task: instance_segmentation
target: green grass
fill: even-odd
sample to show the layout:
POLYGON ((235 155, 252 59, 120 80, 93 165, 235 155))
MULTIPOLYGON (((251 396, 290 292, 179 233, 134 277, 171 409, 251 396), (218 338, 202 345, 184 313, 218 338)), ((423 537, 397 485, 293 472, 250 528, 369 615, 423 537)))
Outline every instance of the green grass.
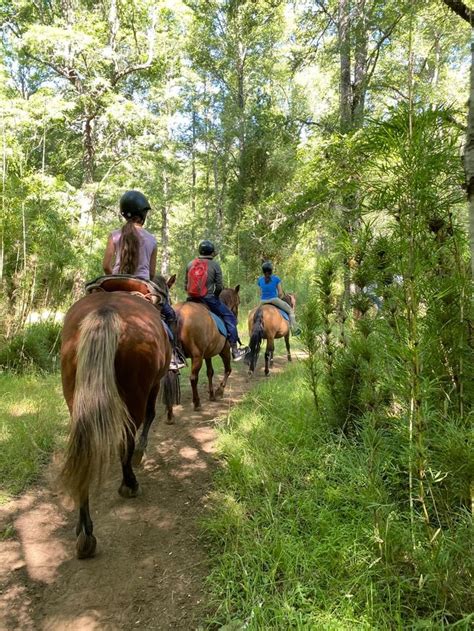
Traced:
POLYGON ((369 434, 359 443, 331 434, 326 423, 315 416, 310 395, 305 386, 302 365, 297 363, 257 388, 234 410, 225 426, 221 427, 218 446, 223 465, 217 476, 211 517, 205 522, 205 535, 214 564, 209 580, 213 608, 209 623, 211 629, 229 624, 230 628, 259 630, 276 629, 446 629, 450 620, 457 623, 456 628, 467 629, 472 621, 472 600, 467 559, 470 551, 469 516, 459 516, 459 530, 444 533, 435 547, 421 544, 413 551, 406 505, 393 499, 384 477, 399 477, 391 450, 395 445, 379 449, 378 462, 369 467, 369 454, 375 455, 369 434), (383 479, 370 474, 371 469, 383 471, 383 479))
POLYGON ((37 478, 42 466, 49 461, 51 454, 64 438, 67 429, 68 413, 61 391, 59 376, 55 374, 45 376, 33 374, 20 376, 5 373, 0 375, 0 504, 22 491, 37 478))

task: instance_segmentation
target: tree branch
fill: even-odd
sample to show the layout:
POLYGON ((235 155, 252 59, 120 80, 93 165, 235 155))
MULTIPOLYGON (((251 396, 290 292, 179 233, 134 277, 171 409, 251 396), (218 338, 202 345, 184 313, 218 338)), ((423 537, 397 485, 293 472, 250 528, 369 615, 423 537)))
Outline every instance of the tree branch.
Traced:
POLYGON ((474 24, 474 10, 469 9, 461 0, 443 0, 444 4, 448 6, 452 11, 469 23, 472 27, 474 24))

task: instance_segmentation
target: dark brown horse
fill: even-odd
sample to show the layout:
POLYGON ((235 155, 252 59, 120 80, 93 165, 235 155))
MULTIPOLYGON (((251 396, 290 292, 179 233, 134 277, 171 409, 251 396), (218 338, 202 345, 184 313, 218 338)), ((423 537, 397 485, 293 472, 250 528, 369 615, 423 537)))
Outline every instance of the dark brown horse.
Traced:
MULTIPOLYGON (((201 404, 198 389, 198 376, 204 360, 206 364, 210 400, 215 401, 217 397, 222 397, 228 379, 232 371, 231 366, 231 352, 229 342, 219 331, 207 307, 197 302, 185 302, 174 305, 178 318, 178 334, 185 356, 191 358, 191 369, 190 380, 194 407, 195 411, 201 408, 201 404), (214 371, 211 358, 219 354, 224 364, 224 376, 218 388, 214 390, 213 381, 214 371)), ((240 286, 238 284, 234 289, 228 288, 223 289, 220 295, 221 301, 229 307, 237 317, 240 300, 239 295, 240 286)))
MULTIPOLYGON (((270 368, 273 364, 274 340, 278 338, 284 338, 287 351, 287 357, 288 361, 292 361, 289 341, 290 333, 289 323, 282 315, 276 306, 269 304, 264 304, 249 312, 248 325, 250 340, 249 345, 250 349, 246 357, 246 361, 249 365, 249 376, 254 374, 261 346, 262 340, 267 339, 265 354, 265 375, 268 376, 270 368)), ((294 294, 284 294, 282 299, 295 309, 296 301, 294 294)))
POLYGON ((79 517, 76 529, 77 540, 76 545, 78 559, 94 556, 96 546, 89 506, 89 489, 92 482, 103 477, 111 459, 120 453, 122 463, 123 479, 118 491, 121 496, 129 498, 139 495, 140 488, 132 468, 136 431, 144 423, 144 429, 136 455, 143 454, 147 433, 155 415, 155 406, 162 378, 167 375, 171 354, 171 346, 161 321, 159 309, 142 298, 122 291, 90 294, 75 303, 67 313, 62 334, 61 365, 63 391, 71 416, 70 432, 65 461, 61 474, 62 482, 79 507, 79 517))

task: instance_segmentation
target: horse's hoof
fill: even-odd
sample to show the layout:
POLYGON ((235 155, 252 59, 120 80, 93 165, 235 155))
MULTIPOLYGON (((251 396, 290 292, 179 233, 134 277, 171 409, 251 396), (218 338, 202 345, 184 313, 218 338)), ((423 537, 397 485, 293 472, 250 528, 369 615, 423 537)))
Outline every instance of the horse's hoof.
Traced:
POLYGON ((220 387, 216 390, 215 394, 216 400, 222 398, 224 394, 224 389, 220 387))
POLYGON ((209 399, 210 401, 215 402, 217 399, 215 394, 213 392, 211 395, 210 393, 209 399))
POLYGON ((194 410, 197 411, 201 410, 202 408, 201 404, 199 403, 194 403, 194 410))
POLYGON ((292 357, 290 356, 287 357, 288 362, 292 362, 292 357))
POLYGON ((173 425, 175 423, 175 419, 174 416, 170 417, 167 416, 165 420, 165 423, 169 425, 173 425))
POLYGON ((76 555, 78 559, 83 559, 90 558, 94 556, 96 551, 96 544, 97 542, 94 534, 88 535, 82 531, 81 531, 77 538, 76 543, 76 555))
POLYGON ((132 465, 136 467, 140 465, 143 458, 145 452, 143 448, 137 447, 136 446, 132 457, 132 465))
POLYGON ((119 488, 118 492, 121 497, 126 498, 134 498, 141 495, 142 491, 141 487, 137 483, 137 487, 135 489, 131 489, 131 488, 123 484, 119 488))

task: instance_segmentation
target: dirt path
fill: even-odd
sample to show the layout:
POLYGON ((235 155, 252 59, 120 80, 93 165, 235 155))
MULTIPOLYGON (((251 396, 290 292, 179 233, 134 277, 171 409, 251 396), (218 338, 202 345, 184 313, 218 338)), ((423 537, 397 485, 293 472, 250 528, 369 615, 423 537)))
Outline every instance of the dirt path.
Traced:
MULTIPOLYGON (((205 578, 208 572, 207 556, 198 539, 198 522, 206 508, 206 498, 211 486, 216 421, 224 416, 250 387, 245 378, 245 365, 236 364, 223 400, 215 403, 208 402, 205 390, 205 373, 201 374, 201 396, 204 410, 197 412, 192 411, 188 379, 182 382, 183 405, 176 408, 176 425, 168 426, 160 419, 152 426, 147 454, 137 474, 144 494, 133 500, 124 500, 117 495, 121 472, 118 463, 101 491, 91 498, 92 512, 98 544, 98 554, 93 560, 79 561, 75 559, 74 513, 66 505, 63 497, 52 490, 53 486, 45 482, 43 488, 35 488, 16 500, 0 508, 0 529, 12 526, 14 537, 0 542, 0 629, 12 629, 50 631, 156 629, 190 630, 199 628, 205 606, 205 578)), ((275 359, 275 372, 282 370, 286 362, 281 357, 275 359)), ((264 378, 261 370, 256 382, 264 378)), ((53 464, 48 475, 54 476, 53 464)), ((222 369, 216 361, 219 375, 222 369)))

